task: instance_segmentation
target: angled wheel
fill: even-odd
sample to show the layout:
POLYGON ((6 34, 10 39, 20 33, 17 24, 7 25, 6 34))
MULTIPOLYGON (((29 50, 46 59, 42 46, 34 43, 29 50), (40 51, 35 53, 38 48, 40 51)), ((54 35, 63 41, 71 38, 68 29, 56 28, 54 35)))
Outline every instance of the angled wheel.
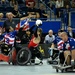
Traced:
POLYGON ((30 61, 31 55, 31 54, 30 50, 26 47, 22 48, 17 54, 17 57, 16 58, 17 64, 23 66, 21 65, 25 65, 30 61))

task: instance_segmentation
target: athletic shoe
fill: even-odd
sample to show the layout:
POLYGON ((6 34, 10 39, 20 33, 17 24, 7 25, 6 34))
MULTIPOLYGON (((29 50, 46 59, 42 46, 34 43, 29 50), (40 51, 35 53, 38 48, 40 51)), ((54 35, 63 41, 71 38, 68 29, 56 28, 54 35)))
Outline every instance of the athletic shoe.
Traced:
POLYGON ((31 63, 32 66, 36 65, 34 64, 36 63, 31 63))

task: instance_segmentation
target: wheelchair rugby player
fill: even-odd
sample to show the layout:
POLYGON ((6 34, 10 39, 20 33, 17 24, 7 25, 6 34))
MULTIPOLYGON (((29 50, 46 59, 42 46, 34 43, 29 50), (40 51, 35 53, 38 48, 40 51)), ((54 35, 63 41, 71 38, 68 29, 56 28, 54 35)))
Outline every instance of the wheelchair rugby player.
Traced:
MULTIPOLYGON (((60 57, 64 57, 64 62, 61 64, 59 61, 59 64, 54 66, 53 64, 53 66, 56 70, 57 73, 59 69, 60 70, 62 71, 60 72, 67 71, 74 71, 75 67, 75 39, 70 37, 69 38, 66 32, 62 32, 60 35, 61 39, 64 41, 62 50, 63 54, 64 55, 60 57)), ((62 58, 59 60, 63 60, 62 58)))

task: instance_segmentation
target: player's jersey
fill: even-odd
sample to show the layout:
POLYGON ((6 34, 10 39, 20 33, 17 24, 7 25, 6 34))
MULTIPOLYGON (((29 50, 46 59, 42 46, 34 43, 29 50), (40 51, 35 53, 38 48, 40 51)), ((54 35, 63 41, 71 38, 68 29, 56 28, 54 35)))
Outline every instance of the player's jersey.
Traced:
POLYGON ((14 45, 15 35, 16 37, 17 31, 12 31, 14 32, 11 32, 3 34, 4 38, 4 40, 5 44, 12 45, 14 45))
POLYGON ((34 44, 33 39, 36 37, 33 37, 29 43, 28 46, 28 48, 33 47, 37 47, 39 45, 35 43, 34 44))
POLYGON ((58 50, 63 49, 63 43, 64 43, 60 37, 58 35, 53 42, 53 43, 57 45, 58 50))
POLYGON ((71 38, 68 38, 68 41, 64 43, 63 48, 63 50, 71 50, 75 49, 75 39, 71 38))

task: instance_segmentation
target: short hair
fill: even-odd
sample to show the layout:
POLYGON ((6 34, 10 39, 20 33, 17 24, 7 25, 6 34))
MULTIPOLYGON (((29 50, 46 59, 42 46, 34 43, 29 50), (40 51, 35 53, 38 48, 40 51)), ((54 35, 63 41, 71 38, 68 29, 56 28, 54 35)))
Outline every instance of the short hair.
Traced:
POLYGON ((0 17, 2 15, 3 16, 5 14, 1 13, 0 12, 0 17))
POLYGON ((13 15, 12 12, 7 12, 6 14, 6 18, 9 14, 13 15))
POLYGON ((38 30, 41 34, 42 32, 42 28, 38 28, 37 32, 38 30))
POLYGON ((64 30, 58 30, 58 32, 64 32, 64 30))
POLYGON ((53 30, 49 30, 48 33, 51 32, 53 33, 53 30))

